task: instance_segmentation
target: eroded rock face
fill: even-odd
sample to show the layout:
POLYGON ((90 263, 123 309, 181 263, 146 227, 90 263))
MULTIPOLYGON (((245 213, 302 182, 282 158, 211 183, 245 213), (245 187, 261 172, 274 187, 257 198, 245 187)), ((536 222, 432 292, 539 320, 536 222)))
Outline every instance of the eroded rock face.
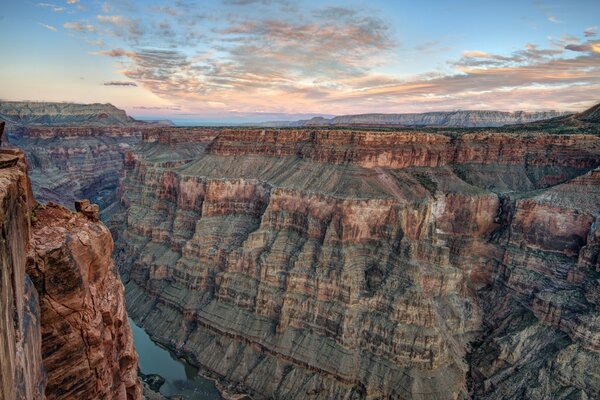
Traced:
POLYGON ((49 205, 36 211, 37 222, 33 225, 32 247, 28 262, 27 271, 39 293, 41 310, 42 350, 44 365, 48 374, 46 393, 47 399, 98 398, 107 398, 128 400, 141 398, 141 387, 137 377, 137 358, 124 302, 123 287, 117 274, 111 257, 113 245, 111 235, 105 226, 83 215, 71 212, 60 206, 49 205))
POLYGON ((497 258, 498 264, 493 274, 494 284, 481 292, 488 330, 472 354, 472 375, 478 398, 493 399, 520 398, 539 399, 596 398, 600 396, 600 381, 597 372, 600 365, 600 311, 598 300, 599 259, 600 251, 598 226, 600 207, 600 171, 596 169, 571 181, 554 187, 536 196, 516 201, 514 215, 499 241, 503 246, 503 253, 497 258))
POLYGON ((598 187, 596 167, 600 164, 599 136, 468 132, 457 136, 418 132, 296 131, 226 130, 214 134, 198 129, 194 140, 154 135, 128 153, 110 225, 117 237, 117 258, 126 280, 129 312, 158 340, 220 378, 260 398, 399 398, 412 399, 507 398, 526 394, 531 398, 597 397, 600 381, 591 371, 600 367, 596 337, 598 316, 598 187), (528 378, 537 374, 538 387, 528 385, 528 378))
POLYGON ((71 206, 76 199, 89 198, 104 208, 116 201, 114 196, 120 172, 123 166, 123 156, 132 146, 141 140, 144 127, 49 127, 15 126, 7 133, 8 144, 23 149, 26 153, 30 169, 30 178, 37 199, 43 203, 50 201, 71 206))
POLYGON ((124 304, 123 288, 111 258, 112 240, 107 228, 94 220, 97 215, 86 216, 73 213, 59 206, 43 207, 34 203, 24 155, 20 150, 0 149, 0 225, 2 229, 0 244, 0 400, 75 399, 113 399, 134 400, 141 399, 141 388, 137 376, 137 358, 124 304))
POLYGON ((42 341, 40 326, 40 312, 37 293, 29 277, 25 272, 27 249, 30 233, 30 212, 32 204, 31 188, 27 177, 25 160, 22 151, 0 150, 0 161, 16 160, 11 167, 0 167, 0 223, 2 230, 2 238, 0 245, 0 400, 23 399, 44 399, 45 372, 43 367, 41 351, 42 341))

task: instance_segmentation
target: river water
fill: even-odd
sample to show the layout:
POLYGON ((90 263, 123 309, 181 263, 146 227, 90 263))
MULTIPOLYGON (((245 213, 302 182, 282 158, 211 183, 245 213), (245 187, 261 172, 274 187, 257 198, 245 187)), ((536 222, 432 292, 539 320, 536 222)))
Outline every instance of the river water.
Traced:
POLYGON ((160 389, 161 394, 169 396, 172 395, 180 395, 189 400, 218 400, 222 399, 217 389, 212 381, 205 378, 198 374, 198 369, 177 358, 174 354, 162 347, 152 341, 147 333, 141 328, 137 326, 133 320, 129 319, 133 334, 136 349, 139 356, 139 366, 142 373, 147 374, 158 374, 164 378, 165 382, 160 389))

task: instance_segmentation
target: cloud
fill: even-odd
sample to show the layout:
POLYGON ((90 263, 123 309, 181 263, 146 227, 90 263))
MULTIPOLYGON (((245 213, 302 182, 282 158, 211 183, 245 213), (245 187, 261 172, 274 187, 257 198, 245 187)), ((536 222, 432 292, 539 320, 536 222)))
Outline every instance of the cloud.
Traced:
POLYGON ((115 36, 124 38, 135 41, 143 33, 140 26, 140 22, 121 15, 97 15, 96 19, 100 23, 111 27, 111 33, 115 36))
POLYGON ((137 87, 137 85, 135 82, 121 81, 110 81, 104 83, 104 86, 110 86, 129 87, 137 87))
POLYGON ((476 58, 491 58, 492 56, 491 54, 486 52, 480 51, 474 50, 476 51, 465 51, 463 52, 463 56, 467 57, 476 58))
POLYGON ((569 44, 565 46, 565 49, 568 50, 579 52, 585 52, 592 51, 592 46, 589 44, 569 44))
POLYGON ((562 22, 558 20, 556 16, 551 15, 547 17, 548 21, 552 22, 553 23, 562 23, 562 22))
POLYGON ((65 8, 51 3, 38 3, 38 6, 52 9, 55 12, 61 12, 65 11, 65 8))
POLYGON ((584 36, 586 37, 589 37, 596 36, 598 28, 597 26, 590 26, 592 27, 588 27, 584 32, 584 36))
POLYGON ((69 4, 75 4, 79 2, 79 0, 67 0, 65 1, 69 4))
POLYGON ((182 107, 178 106, 136 106, 135 109, 148 110, 163 110, 180 111, 182 107))
MULTIPOLYGON (((567 35, 550 41, 546 46, 530 43, 511 53, 496 54, 485 49, 466 50, 438 72, 403 78, 381 72, 389 63, 398 61, 399 48, 388 20, 375 13, 351 7, 285 8, 286 1, 250 0, 224 0, 233 12, 219 15, 197 13, 191 5, 180 0, 165 6, 151 6, 151 18, 136 19, 137 11, 117 4, 108 12, 96 16, 96 31, 110 47, 92 54, 113 58, 119 74, 168 102, 180 104, 184 111, 244 113, 255 112, 288 113, 300 110, 310 113, 395 112, 456 108, 511 109, 567 108, 588 101, 600 87, 600 45, 590 41, 581 44, 581 38, 567 35), (277 11, 265 13, 262 7, 232 8, 255 4, 270 4, 279 4, 277 11)), ((420 46, 402 51, 429 51, 440 43, 423 41, 420 46)))
POLYGON ((51 25, 46 24, 42 23, 37 23, 41 26, 49 30, 56 32, 57 30, 57 28, 51 25))
POLYGON ((123 16, 119 15, 98 15, 97 18, 98 21, 104 23, 108 23, 116 25, 124 26, 130 24, 131 22, 129 19, 123 16))
POLYGON ((79 22, 68 22, 63 24, 63 27, 67 29, 79 32, 95 32, 96 28, 92 25, 79 22))
POLYGON ((136 53, 131 51, 127 51, 123 49, 118 48, 118 49, 107 50, 103 50, 95 52, 92 54, 99 55, 104 55, 115 58, 122 57, 134 57, 136 53))

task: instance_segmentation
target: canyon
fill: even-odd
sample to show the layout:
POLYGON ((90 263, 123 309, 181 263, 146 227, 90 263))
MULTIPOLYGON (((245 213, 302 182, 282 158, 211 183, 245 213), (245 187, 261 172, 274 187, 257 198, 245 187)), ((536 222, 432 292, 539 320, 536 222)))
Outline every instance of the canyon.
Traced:
MULTIPOLYGON (((125 307, 124 289, 116 270, 111 253, 113 242, 109 230, 102 223, 53 203, 42 205, 34 200, 23 151, 16 149, 0 149, 0 223, 2 227, 2 267, 0 271, 0 356, 1 362, 0 385, 0 399, 101 399, 137 400, 142 398, 141 384, 137 376, 137 357, 125 307)), ((0 138, 5 124, 0 122, 0 138)))
MULTIPOLYGON (((115 238, 114 259, 123 280, 128 315, 154 339, 194 365, 225 388, 257 398, 303 399, 358 398, 439 399, 588 399, 600 397, 600 131, 596 107, 586 112, 520 126, 479 129, 349 127, 282 129, 244 128, 186 128, 141 126, 134 123, 117 126, 12 126, 8 136, 10 143, 26 149, 35 193, 47 202, 87 197, 100 204, 101 217, 115 238)), ((53 205, 40 212, 40 220, 32 225, 34 239, 74 219, 53 244, 35 246, 35 256, 29 258, 23 292, 39 287, 38 273, 47 264, 46 245, 83 256, 88 253, 64 247, 65 234, 81 248, 79 235, 103 242, 102 249, 111 248, 106 227, 53 205)), ((32 393, 44 383, 36 353, 14 350, 23 359, 17 372, 32 393)), ((113 387, 139 395, 129 370, 136 360, 129 346, 121 346, 125 367, 113 387)), ((17 347, 40 346, 40 332, 13 335, 17 347)), ((17 307, 22 312, 41 318, 32 300, 17 307)), ((45 290, 37 290, 42 311, 49 306, 45 290)), ((127 325, 120 305, 109 315, 127 325)), ((51 333, 55 330, 50 313, 42 312, 51 333)), ((101 272, 114 268, 104 253, 101 272)), ((27 243, 28 235, 23 233, 9 243, 27 243)), ((107 320, 104 329, 114 333, 117 324, 107 320)))

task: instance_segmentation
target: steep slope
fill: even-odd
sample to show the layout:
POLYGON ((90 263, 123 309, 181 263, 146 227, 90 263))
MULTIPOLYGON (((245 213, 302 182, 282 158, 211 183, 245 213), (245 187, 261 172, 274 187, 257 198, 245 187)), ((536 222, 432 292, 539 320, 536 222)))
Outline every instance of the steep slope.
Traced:
POLYGON ((525 398, 534 399, 600 398, 600 376, 597 372, 600 364, 600 237, 598 228, 600 220, 600 170, 596 169, 566 183, 556 186, 533 197, 520 199, 504 210, 513 216, 506 221, 498 241, 504 250, 495 259, 496 265, 493 275, 493 284, 481 292, 482 301, 487 329, 473 352, 471 373, 478 398, 489 399, 525 398))
POLYGON ((600 123, 600 103, 583 112, 579 114, 577 114, 576 118, 582 121, 592 123, 600 123))
MULTIPOLYGON (((37 293, 26 272, 27 245, 30 234, 30 212, 32 205, 31 189, 27 180, 25 160, 21 152, 1 149, 0 154, 0 224, 2 228, 2 239, 0 243, 0 322, 0 393, 0 399, 5 400, 21 399, 26 400, 44 399, 45 374, 42 363, 41 348, 40 310, 37 293)), ((0 125, 0 138, 2 132, 0 125)))
POLYGON ((139 142, 145 128, 135 127, 28 127, 15 128, 7 136, 9 145, 20 147, 26 152, 28 163, 31 167, 30 176, 36 197, 43 202, 53 201, 58 203, 71 205, 76 198, 89 198, 103 208, 115 201, 114 195, 119 175, 123 165, 123 154, 133 145, 139 142))
POLYGON ((0 400, 39 399, 106 398, 132 400, 141 399, 141 388, 137 376, 137 358, 124 304, 123 288, 111 259, 112 241, 109 231, 104 225, 58 206, 34 207, 24 154, 19 150, 1 149, 0 154, 0 222, 2 228, 2 268, 0 272, 0 360, 0 400))
POLYGON ((598 257, 594 230, 598 219, 596 170, 600 162, 600 138, 596 135, 513 134, 500 131, 445 134, 410 131, 388 132, 296 130, 192 130, 145 134, 143 143, 127 154, 118 195, 121 202, 110 209, 111 228, 117 235, 116 257, 125 278, 129 313, 157 339, 216 377, 259 398, 362 398, 457 399, 475 394, 492 398, 503 391, 502 382, 515 394, 524 393, 535 399, 598 395, 600 381, 595 374, 582 374, 600 367, 595 335, 598 257), (506 351, 527 350, 511 344, 533 340, 528 362, 512 368, 506 351), (524 377, 540 374, 539 387, 530 387, 524 377), (552 310, 567 302, 562 319, 552 310), (534 330, 518 324, 518 318, 532 322, 534 330), (585 358, 575 369, 563 370, 577 361, 560 362, 585 358), (538 349, 557 349, 550 355, 538 349), (562 290, 554 300, 553 288, 562 290))
POLYGON ((137 358, 125 308, 124 291, 111 257, 113 244, 110 232, 103 224, 92 221, 78 213, 74 213, 59 206, 50 205, 36 210, 36 221, 33 225, 32 248, 27 267, 27 272, 37 289, 41 311, 42 353, 44 366, 47 372, 46 399, 96 398, 123 399, 140 399, 141 389, 137 374, 137 358))

